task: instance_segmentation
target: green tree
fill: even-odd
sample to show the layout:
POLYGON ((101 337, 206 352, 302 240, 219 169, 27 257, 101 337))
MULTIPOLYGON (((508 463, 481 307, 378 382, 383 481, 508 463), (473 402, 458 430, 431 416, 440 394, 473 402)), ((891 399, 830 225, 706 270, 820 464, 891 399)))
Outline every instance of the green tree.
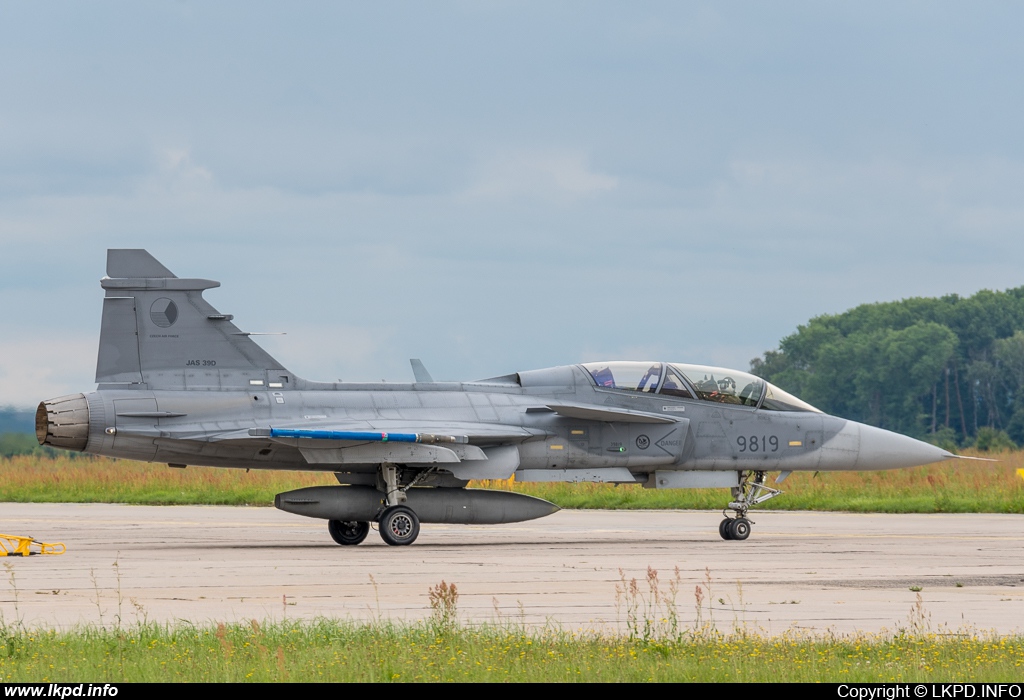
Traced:
POLYGON ((862 305, 841 314, 816 317, 782 340, 777 348, 752 361, 752 371, 828 412, 919 437, 942 435, 945 442, 953 432, 961 443, 974 438, 980 426, 1007 431, 1013 439, 1024 442, 1024 287, 1003 292, 983 291, 965 299, 955 295, 862 305))
POLYGON ((1005 393, 1003 400, 1009 415, 1004 428, 1011 439, 1018 444, 1024 444, 1024 331, 1017 330, 1011 337, 996 340, 994 344, 994 354, 1001 371, 1000 379, 1002 388, 1005 393))

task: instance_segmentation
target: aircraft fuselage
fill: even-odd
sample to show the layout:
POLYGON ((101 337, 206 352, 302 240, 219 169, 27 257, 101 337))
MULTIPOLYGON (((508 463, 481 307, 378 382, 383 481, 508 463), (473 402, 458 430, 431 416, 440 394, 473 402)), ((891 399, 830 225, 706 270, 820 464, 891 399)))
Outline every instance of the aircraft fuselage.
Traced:
POLYGON ((421 522, 511 522, 547 515, 558 507, 523 494, 465 489, 470 480, 496 480, 631 483, 650 488, 731 488, 735 517, 721 522, 722 538, 743 540, 749 533, 748 508, 781 493, 765 484, 766 472, 806 470, 866 470, 908 467, 953 458, 949 453, 911 438, 828 415, 758 377, 736 370, 678 363, 625 361, 584 363, 516 373, 474 382, 434 382, 420 360, 411 361, 416 383, 318 383, 295 376, 203 298, 203 292, 220 285, 212 280, 179 278, 143 250, 108 250, 95 391, 43 401, 36 412, 36 432, 41 444, 114 457, 189 466, 333 472, 340 484, 279 494, 275 502, 280 509, 329 520, 329 532, 339 544, 359 544, 374 521, 389 544, 411 544, 421 522))

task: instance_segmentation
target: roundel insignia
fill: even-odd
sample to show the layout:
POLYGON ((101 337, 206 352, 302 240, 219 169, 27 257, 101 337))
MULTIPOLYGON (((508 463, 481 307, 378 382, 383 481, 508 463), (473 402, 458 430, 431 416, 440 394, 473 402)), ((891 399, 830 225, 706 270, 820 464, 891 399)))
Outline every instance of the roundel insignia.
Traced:
POLYGON ((172 326, 178 318, 178 309, 175 303, 171 300, 167 298, 158 298, 152 305, 150 311, 150 316, 153 323, 158 327, 165 328, 172 326))
POLYGON ((636 445, 639 449, 644 450, 648 448, 650 444, 650 440, 648 436, 644 435, 641 435, 636 438, 636 445))

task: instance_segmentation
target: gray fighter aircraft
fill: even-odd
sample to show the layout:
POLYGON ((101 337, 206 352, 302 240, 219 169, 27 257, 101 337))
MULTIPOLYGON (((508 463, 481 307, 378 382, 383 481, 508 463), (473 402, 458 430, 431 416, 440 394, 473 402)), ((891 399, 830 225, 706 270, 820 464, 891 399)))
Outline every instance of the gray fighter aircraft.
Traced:
POLYGON ((472 382, 435 382, 419 360, 412 360, 415 383, 319 383, 298 378, 203 298, 202 291, 219 286, 214 280, 178 278, 144 250, 108 250, 95 391, 42 401, 36 412, 36 432, 40 444, 113 457, 167 463, 170 467, 203 466, 333 472, 340 485, 305 488, 276 495, 275 505, 285 511, 327 520, 330 535, 341 546, 361 543, 374 522, 388 545, 408 545, 417 538, 421 523, 508 523, 546 516, 558 508, 547 501, 511 492, 465 488, 470 479, 499 479, 640 484, 648 488, 729 488, 732 494, 718 532, 725 540, 745 540, 751 531, 748 509, 782 492, 766 484, 766 473, 778 470, 777 484, 793 471, 876 470, 918 466, 956 457, 949 452, 901 435, 828 415, 750 373, 716 367, 655 361, 595 362, 513 373, 472 382))

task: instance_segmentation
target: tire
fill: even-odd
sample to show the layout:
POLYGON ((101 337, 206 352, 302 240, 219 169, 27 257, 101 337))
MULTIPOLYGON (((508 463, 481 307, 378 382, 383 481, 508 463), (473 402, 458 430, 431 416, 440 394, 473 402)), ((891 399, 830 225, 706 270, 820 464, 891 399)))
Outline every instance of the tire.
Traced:
POLYGON ((751 526, 750 521, 745 518, 737 518, 732 520, 728 529, 731 536, 731 539, 740 541, 745 540, 749 537, 751 530, 751 526))
POLYGON ((380 534, 385 543, 394 546, 401 546, 408 545, 415 541, 419 534, 420 524, 417 516, 409 507, 399 505, 387 508, 378 519, 380 534))
POLYGON ((345 546, 351 546, 360 544, 367 537, 370 527, 369 522, 357 521, 348 521, 330 520, 328 523, 328 529, 332 538, 337 544, 345 546))
POLYGON ((732 520, 728 518, 724 518, 721 522, 719 526, 719 534, 723 540, 731 540, 730 528, 732 520))

